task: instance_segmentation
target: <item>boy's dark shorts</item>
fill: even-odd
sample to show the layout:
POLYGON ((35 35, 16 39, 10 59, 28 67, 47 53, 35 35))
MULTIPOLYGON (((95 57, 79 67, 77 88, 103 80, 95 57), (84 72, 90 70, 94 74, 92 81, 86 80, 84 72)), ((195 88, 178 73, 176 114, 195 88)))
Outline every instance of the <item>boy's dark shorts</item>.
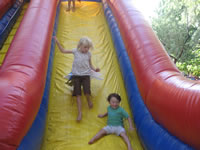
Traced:
POLYGON ((72 76, 72 81, 74 88, 73 92, 73 96, 81 95, 81 86, 83 86, 84 95, 85 94, 91 95, 90 84, 90 76, 72 76))

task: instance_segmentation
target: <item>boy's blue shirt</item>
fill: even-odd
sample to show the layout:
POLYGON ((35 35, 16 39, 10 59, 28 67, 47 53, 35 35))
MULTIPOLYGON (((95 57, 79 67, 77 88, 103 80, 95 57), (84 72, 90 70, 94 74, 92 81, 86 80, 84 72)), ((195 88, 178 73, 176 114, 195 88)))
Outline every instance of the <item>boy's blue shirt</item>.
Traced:
POLYGON ((128 118, 129 116, 127 112, 121 107, 120 106, 116 109, 114 109, 110 106, 108 106, 107 109, 108 114, 107 125, 112 126, 122 126, 123 128, 123 120, 124 118, 128 118))

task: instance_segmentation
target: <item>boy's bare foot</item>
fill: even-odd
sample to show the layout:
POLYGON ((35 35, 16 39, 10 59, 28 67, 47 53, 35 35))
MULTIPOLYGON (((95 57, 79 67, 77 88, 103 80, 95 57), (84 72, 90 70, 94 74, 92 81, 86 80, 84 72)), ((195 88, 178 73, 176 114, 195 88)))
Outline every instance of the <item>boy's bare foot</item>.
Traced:
POLYGON ((72 11, 75 12, 75 8, 73 6, 72 11))
POLYGON ((82 119, 82 115, 83 114, 79 113, 77 118, 77 122, 80 122, 82 119))
POLYGON ((93 108, 93 104, 91 100, 90 101, 89 99, 88 104, 89 109, 93 108))
POLYGON ((70 11, 70 8, 67 8, 66 11, 70 11))

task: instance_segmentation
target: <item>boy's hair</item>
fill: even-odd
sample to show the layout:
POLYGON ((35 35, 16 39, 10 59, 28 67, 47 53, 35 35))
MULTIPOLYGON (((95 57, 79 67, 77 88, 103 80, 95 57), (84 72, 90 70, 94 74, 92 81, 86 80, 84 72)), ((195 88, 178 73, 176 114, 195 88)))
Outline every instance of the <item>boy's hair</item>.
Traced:
POLYGON ((93 44, 90 38, 86 37, 82 37, 82 39, 81 37, 78 43, 77 49, 79 50, 81 46, 81 45, 85 45, 89 46, 89 49, 93 49, 93 44))
POLYGON ((110 99, 113 97, 114 97, 120 102, 121 102, 121 98, 119 94, 115 93, 113 93, 109 94, 109 96, 107 98, 107 99, 110 103, 110 99))

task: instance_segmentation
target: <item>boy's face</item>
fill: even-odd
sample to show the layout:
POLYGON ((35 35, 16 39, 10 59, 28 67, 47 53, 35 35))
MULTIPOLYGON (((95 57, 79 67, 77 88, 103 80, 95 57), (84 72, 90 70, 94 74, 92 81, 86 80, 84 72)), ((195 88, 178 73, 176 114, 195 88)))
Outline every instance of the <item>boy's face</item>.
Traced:
POLYGON ((118 99, 114 97, 113 96, 110 100, 110 102, 109 102, 111 107, 114 109, 117 109, 118 108, 120 103, 118 99))

